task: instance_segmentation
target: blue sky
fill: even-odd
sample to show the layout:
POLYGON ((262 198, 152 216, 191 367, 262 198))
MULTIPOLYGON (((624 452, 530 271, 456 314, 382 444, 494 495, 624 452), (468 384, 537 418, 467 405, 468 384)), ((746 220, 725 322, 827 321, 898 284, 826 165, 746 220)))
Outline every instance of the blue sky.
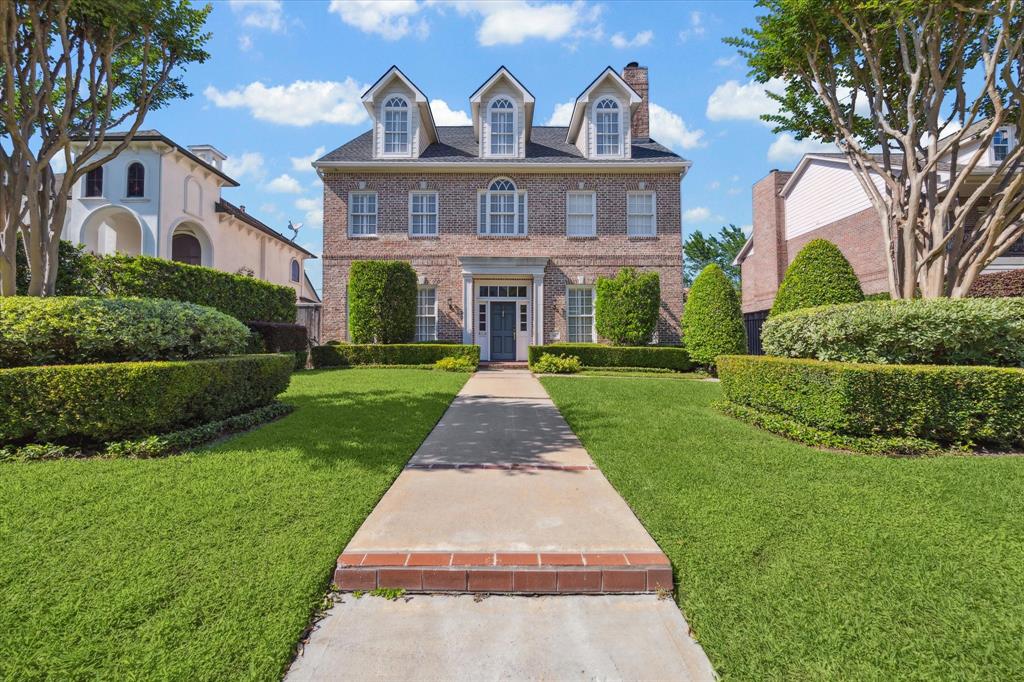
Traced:
MULTIPOLYGON (((223 195, 282 232, 289 219, 304 223, 298 241, 319 256, 322 246, 322 189, 309 161, 324 150, 334 149, 370 127, 359 97, 391 64, 396 64, 430 97, 438 125, 467 123, 468 97, 500 65, 505 64, 536 96, 535 124, 562 123, 572 99, 608 64, 618 69, 633 59, 649 67, 653 137, 694 162, 682 185, 685 229, 715 230, 727 222, 747 226, 751 221, 751 185, 773 168, 787 168, 818 145, 775 134, 756 117, 771 108, 762 86, 748 82, 746 65, 721 39, 753 24, 755 13, 752 3, 730 2, 418 2, 411 0, 388 2, 237 1, 217 1, 208 22, 210 61, 189 67, 186 77, 194 96, 148 115, 146 122, 182 144, 211 143, 229 156, 227 171, 242 184, 223 195)), ((309 274, 319 288, 322 273, 318 261, 310 263, 309 274)))

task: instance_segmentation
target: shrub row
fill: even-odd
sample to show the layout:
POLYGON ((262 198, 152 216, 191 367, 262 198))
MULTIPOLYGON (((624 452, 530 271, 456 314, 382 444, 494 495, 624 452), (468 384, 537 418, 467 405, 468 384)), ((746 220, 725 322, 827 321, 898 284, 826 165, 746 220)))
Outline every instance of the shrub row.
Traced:
POLYGON ((256 355, 174 362, 141 362, 13 368, 0 370, 0 445, 49 442, 72 444, 100 443, 164 432, 226 418, 270 403, 288 386, 293 362, 291 355, 256 355))
POLYGON ((308 356, 309 345, 307 329, 304 325, 280 322, 249 322, 247 325, 253 335, 253 343, 249 351, 259 353, 291 353, 295 358, 295 369, 302 369, 306 367, 308 356))
POLYGON ((979 298, 975 299, 927 299, 876 301, 806 309, 768 318, 762 329, 762 345, 768 355, 852 362, 958 365, 1024 366, 1024 298, 979 298))
POLYGON ((875 436, 924 439, 945 445, 1012 447, 1024 445, 1024 370, 989 367, 857 364, 759 356, 722 356, 717 361, 724 394, 731 403, 791 418, 807 426, 847 436, 864 437, 875 436))
POLYGON ((536 372, 547 374, 572 374, 580 372, 583 368, 579 358, 572 355, 556 355, 549 353, 542 353, 538 359, 531 364, 531 369, 536 372))
POLYGON ((479 362, 479 346, 443 343, 434 344, 426 343, 400 344, 352 344, 330 343, 312 348, 311 355, 314 368, 339 367, 357 365, 430 365, 445 357, 465 358, 473 363, 474 368, 479 362))
POLYGON ((1024 268, 1007 271, 980 275, 970 289, 969 296, 974 297, 1024 297, 1024 268))
POLYGON ((610 346, 599 344, 581 344, 560 343, 541 346, 529 346, 528 357, 531 368, 537 363, 543 354, 547 353, 551 355, 577 357, 584 367, 614 367, 663 368, 682 372, 692 370, 692 364, 686 349, 676 346, 610 346))
POLYGON ((246 348, 249 332, 242 323, 225 314, 203 306, 166 300, 68 297, 2 297, 0 301, 0 367, 126 361, 192 359, 239 353, 246 348))

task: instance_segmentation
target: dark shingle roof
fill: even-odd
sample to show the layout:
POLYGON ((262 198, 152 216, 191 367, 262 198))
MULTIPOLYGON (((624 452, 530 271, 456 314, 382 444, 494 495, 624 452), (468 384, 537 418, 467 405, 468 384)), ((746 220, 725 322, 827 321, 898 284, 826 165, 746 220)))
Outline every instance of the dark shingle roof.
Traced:
MULTIPOLYGON (((519 163, 621 163, 628 160, 598 160, 585 158, 575 146, 566 142, 567 127, 537 126, 532 128, 531 140, 527 145, 525 158, 501 159, 481 158, 478 153, 479 146, 471 126, 437 126, 439 141, 428 146, 418 159, 374 159, 373 153, 372 131, 367 131, 322 157, 316 162, 372 162, 376 161, 417 163, 428 162, 456 162, 493 164, 497 162, 513 165, 519 163)), ((632 143, 632 160, 648 162, 681 162, 683 158, 653 140, 632 143)))

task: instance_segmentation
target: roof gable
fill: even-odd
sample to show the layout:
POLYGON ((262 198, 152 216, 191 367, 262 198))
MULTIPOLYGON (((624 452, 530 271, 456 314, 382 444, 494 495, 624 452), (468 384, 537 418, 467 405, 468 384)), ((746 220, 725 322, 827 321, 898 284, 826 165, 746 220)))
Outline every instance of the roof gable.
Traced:
POLYGON ((437 142, 437 132, 427 96, 396 66, 392 65, 374 84, 370 86, 362 96, 361 100, 371 117, 375 117, 375 110, 376 98, 396 79, 412 92, 416 104, 419 110, 421 119, 424 122, 431 142, 437 142))
POLYGON ((575 101, 568 128, 566 141, 571 144, 575 143, 581 129, 585 108, 589 104, 592 93, 605 83, 609 81, 627 97, 631 114, 642 103, 642 98, 611 66, 607 66, 580 94, 575 101))
POLYGON ((471 113, 473 124, 474 133, 479 140, 480 110, 483 95, 496 84, 504 80, 516 90, 518 90, 524 102, 525 114, 526 138, 529 142, 532 126, 532 119, 536 97, 502 64, 470 97, 471 113))

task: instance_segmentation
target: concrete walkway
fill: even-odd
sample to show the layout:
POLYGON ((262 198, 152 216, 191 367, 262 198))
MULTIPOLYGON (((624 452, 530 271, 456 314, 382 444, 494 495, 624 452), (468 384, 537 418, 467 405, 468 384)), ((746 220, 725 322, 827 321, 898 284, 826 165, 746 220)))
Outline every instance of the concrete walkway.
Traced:
MULTIPOLYGON (((474 374, 348 545, 339 561, 338 584, 353 590, 387 584, 427 592, 436 584, 455 591, 467 591, 465 563, 478 563, 468 569, 468 589, 486 592, 653 592, 655 578, 671 587, 671 571, 650 557, 666 561, 653 539, 598 469, 537 380, 526 370, 485 370, 474 374), (514 590, 512 573, 502 583, 502 570, 517 571, 514 590)), ((712 668, 673 602, 650 594, 560 594, 556 596, 488 596, 417 594, 392 602, 380 598, 345 595, 318 626, 288 675, 288 680, 383 679, 642 679, 713 680, 712 668)))

